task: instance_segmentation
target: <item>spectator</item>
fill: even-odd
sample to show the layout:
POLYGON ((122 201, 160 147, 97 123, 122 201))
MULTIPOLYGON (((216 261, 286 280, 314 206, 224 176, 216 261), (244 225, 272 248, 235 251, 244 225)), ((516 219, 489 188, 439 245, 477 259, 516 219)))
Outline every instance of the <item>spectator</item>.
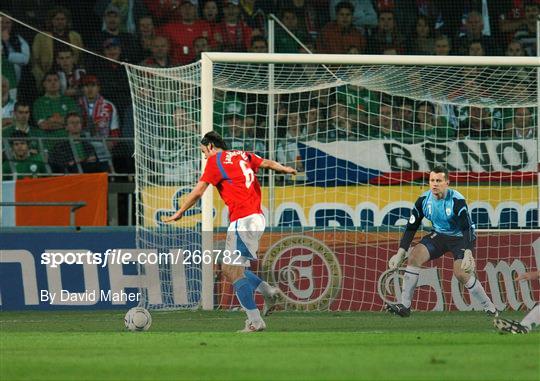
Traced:
POLYGON ((414 142, 423 142, 426 138, 435 139, 451 139, 455 138, 455 130, 449 127, 448 122, 443 118, 438 118, 436 117, 434 105, 430 102, 424 101, 417 105, 416 110, 416 118, 414 128, 414 142))
POLYGON ((174 63, 172 63, 169 55, 170 47, 169 41, 165 37, 161 36, 155 36, 152 41, 151 45, 151 49, 152 55, 141 62, 140 65, 144 66, 162 68, 172 67, 174 63))
POLYGON ((260 36, 254 36, 251 41, 250 48, 250 52, 255 53, 268 53, 268 48, 267 41, 264 37, 260 36))
POLYGON ((286 133, 285 138, 278 141, 276 149, 276 160, 284 165, 293 167, 299 172, 303 172, 304 170, 302 159, 298 147, 298 141, 303 139, 305 136, 305 131, 302 129, 305 124, 299 112, 288 112, 286 120, 286 133))
POLYGON ((137 46, 136 41, 133 35, 129 33, 121 31, 121 11, 117 6, 112 3, 105 10, 103 18, 103 27, 101 31, 97 33, 96 37, 94 38, 95 50, 98 50, 108 41, 115 38, 122 50, 123 55, 123 59, 129 62, 139 62, 138 58, 140 53, 137 50, 137 46))
POLYGON ((498 137, 499 133, 495 128, 494 117, 493 119, 492 114, 488 108, 482 108, 471 106, 469 107, 464 107, 459 110, 459 116, 460 124, 458 133, 460 138, 483 139, 492 139, 498 137))
POLYGON ((400 98, 399 101, 395 101, 396 106, 394 111, 394 115, 398 118, 397 123, 399 125, 402 136, 410 139, 413 135, 415 123, 415 114, 414 103, 411 99, 407 98, 400 98))
POLYGON ((244 146, 243 150, 251 151, 262 157, 267 156, 266 144, 264 139, 259 139, 256 133, 256 125, 255 118, 251 116, 247 116, 244 120, 244 146))
POLYGON ((47 170, 42 158, 38 155, 31 155, 29 147, 27 134, 21 131, 17 131, 10 137, 11 151, 7 155, 8 159, 2 163, 3 180, 20 179, 27 177, 35 177, 40 174, 46 174, 47 170))
MULTIPOLYGON (((353 6, 354 10, 352 23, 354 27, 361 31, 367 32, 367 30, 376 27, 378 23, 377 16, 372 0, 349 0, 348 2, 353 6)), ((342 0, 330 0, 329 5, 330 16, 331 20, 336 20, 336 7, 342 0)))
POLYGON ((180 10, 181 0, 144 0, 145 5, 156 22, 156 26, 159 26, 169 22, 171 20, 181 19, 180 10))
POLYGON ((18 34, 12 33, 12 27, 13 25, 11 19, 4 17, 0 17, 0 21, 2 30, 2 68, 4 72, 4 66, 12 65, 15 77, 14 81, 10 82, 11 88, 16 88, 21 79, 22 69, 29 63, 30 57, 30 49, 28 43, 18 34))
POLYGON ((46 92, 34 102, 33 109, 33 117, 39 127, 44 133, 44 137, 49 138, 44 144, 46 149, 50 149, 54 145, 55 141, 50 139, 65 137, 66 133, 64 128, 66 115, 71 112, 80 112, 73 98, 60 94, 60 81, 57 72, 49 72, 43 77, 42 85, 46 92))
POLYGON ((505 124, 504 137, 519 139, 533 139, 537 137, 536 131, 535 112, 534 108, 520 107, 518 108, 505 110, 505 124))
POLYGON ((537 37, 536 36, 536 22, 539 16, 540 10, 540 4, 536 3, 532 0, 528 0, 525 4, 525 25, 520 28, 514 35, 514 39, 518 40, 522 44, 523 48, 528 56, 536 57, 537 53, 536 44, 537 37))
MULTIPOLYGON (((289 33, 279 26, 275 32, 275 51, 278 53, 297 53, 299 45, 289 33)), ((304 43, 306 42, 308 38, 306 34, 298 28, 298 19, 295 11, 291 8, 284 8, 280 14, 280 18, 287 29, 295 35, 298 39, 304 43)))
POLYGON ((246 52, 249 46, 252 36, 253 31, 240 17, 241 12, 239 5, 239 0, 224 0, 223 16, 223 20, 217 27, 216 32, 221 36, 222 40, 219 50, 227 52, 246 52))
POLYGON ((239 114, 229 114, 225 116, 225 125, 224 130, 225 134, 225 140, 229 149, 234 150, 243 150, 244 148, 245 131, 244 128, 244 116, 239 114))
MULTIPOLYGON (((25 133, 30 138, 39 138, 43 137, 42 131, 36 127, 29 124, 30 116, 30 104, 23 102, 17 102, 14 107, 14 117, 12 123, 3 126, 3 137, 10 138, 15 132, 19 131, 25 133)), ((40 151, 38 141, 39 140, 33 139, 29 141, 30 154, 36 155, 40 151)))
POLYGON ((502 5, 500 8, 501 12, 499 14, 499 27, 501 32, 504 36, 506 41, 508 41, 512 39, 514 35, 518 30, 526 28, 527 24, 525 16, 525 4, 527 3, 522 0, 511 0, 505 2, 505 6, 502 5))
POLYGON ((486 55, 496 55, 497 51, 493 38, 488 35, 484 34, 484 21, 481 13, 474 11, 468 13, 464 26, 464 30, 458 34, 457 50, 462 55, 468 55, 471 42, 476 41, 480 41, 481 45, 484 47, 486 55))
POLYGON ((445 35, 441 35, 437 37, 436 37, 434 41, 434 54, 437 55, 450 55, 452 47, 451 42, 449 37, 445 35))
MULTIPOLYGON (((32 46, 32 71, 37 84, 42 84, 45 73, 49 72, 53 67, 54 61, 56 54, 64 44, 50 37, 51 36, 55 37, 61 40, 67 41, 76 46, 82 47, 83 43, 80 35, 71 29, 71 14, 66 8, 60 7, 55 7, 48 12, 46 29, 49 35, 39 33, 35 36, 32 46)), ((74 63, 78 64, 80 55, 78 49, 73 49, 74 63)))
POLYGON ((86 72, 85 70, 74 63, 73 51, 69 47, 65 46, 60 49, 57 53, 56 60, 56 68, 60 81, 61 89, 61 93, 77 100, 80 95, 79 83, 81 78, 86 72))
POLYGON ((433 27, 432 22, 425 16, 419 15, 416 22, 415 34, 411 40, 411 44, 409 49, 409 53, 417 55, 430 55, 434 54, 434 50, 433 27))
POLYGON ((475 40, 477 41, 471 41, 469 45, 468 51, 468 55, 471 56, 485 56, 485 50, 483 45, 481 41, 479 40, 475 40))
POLYGON ((402 140, 402 136, 399 124, 395 120, 396 117, 394 113, 394 109, 388 100, 384 100, 380 105, 379 120, 377 124, 378 126, 378 133, 375 133, 375 137, 379 139, 394 139, 400 141, 402 140))
POLYGON ((315 100, 310 103, 305 115, 306 127, 306 132, 307 140, 316 140, 321 133, 326 129, 322 124, 322 119, 320 113, 318 102, 315 100))
POLYGON ((209 24, 205 21, 197 19, 197 12, 198 0, 182 0, 180 8, 181 16, 181 22, 171 22, 165 25, 161 28, 160 33, 167 37, 171 45, 171 57, 173 62, 184 65, 194 61, 195 54, 192 48, 194 40, 200 36, 205 36, 209 41, 211 47, 215 44, 211 36, 212 30, 209 24))
POLYGON ((138 22, 138 31, 137 36, 136 47, 135 62, 138 62, 146 58, 151 55, 152 49, 152 44, 155 37, 156 37, 154 23, 151 15, 147 15, 141 17, 138 22))
POLYGON ((242 18, 252 30, 252 36, 260 35, 262 36, 266 35, 266 28, 267 22, 266 13, 272 9, 268 8, 263 7, 270 2, 266 0, 242 0, 240 4, 241 9, 242 13, 242 18))
POLYGON ((195 58, 194 62, 196 62, 200 60, 201 59, 201 55, 203 52, 207 52, 211 50, 210 49, 208 41, 206 37, 202 36, 198 37, 194 41, 193 49, 195 53, 195 58))
POLYGON ((121 120, 124 118, 124 114, 131 106, 131 98, 129 84, 126 71, 122 65, 115 62, 116 61, 121 61, 122 57, 122 49, 118 38, 110 38, 105 41, 103 45, 103 53, 105 57, 109 58, 115 61, 108 60, 100 60, 96 66, 90 72, 95 73, 99 81, 102 95, 116 106, 121 120))
POLYGON ((343 1, 336 6, 336 21, 331 21, 324 27, 318 40, 318 51, 322 53, 341 54, 346 53, 350 47, 355 46, 364 52, 365 42, 363 35, 352 25, 352 16, 354 11, 354 7, 349 2, 343 1))
POLYGON ((295 12, 298 23, 298 30, 303 34, 309 36, 310 39, 316 39, 319 33, 321 25, 320 24, 320 17, 316 8, 312 1, 300 0, 282 0, 278 2, 278 10, 281 11, 286 8, 290 8, 295 12))
POLYGON ((81 83, 83 91, 83 95, 79 100, 79 105, 82 112, 82 120, 83 130, 86 134, 94 137, 111 138, 116 138, 120 136, 120 129, 118 113, 115 105, 103 97, 100 93, 100 88, 98 78, 94 75, 87 75, 82 78, 81 83))
POLYGON ((342 103, 346 104, 348 109, 348 114, 354 122, 358 124, 360 136, 366 137, 371 135, 370 131, 376 123, 376 116, 379 112, 380 95, 363 87, 354 85, 349 85, 339 88, 338 89, 338 100, 342 103))
MULTIPOLYGON (((97 0, 94 10, 95 14, 100 17, 102 17, 112 5, 118 9, 119 19, 119 29, 121 33, 129 33, 133 35, 136 33, 136 28, 140 21, 148 12, 147 8, 142 0, 126 0, 122 1, 112 0, 97 0)), ((104 24, 102 28, 106 28, 104 24)))
POLYGON ((403 53, 405 42, 397 27, 395 20, 394 13, 389 11, 383 11, 379 13, 379 20, 377 29, 373 33, 370 39, 369 46, 369 52, 373 54, 382 54, 386 48, 396 48, 400 54, 403 53))
POLYGON ((2 127, 12 123, 13 119, 14 108, 16 101, 10 95, 10 85, 8 79, 2 75, 2 108, 3 106, 2 113, 2 127))
POLYGON ((512 40, 508 45, 506 50, 505 52, 506 56, 525 56, 525 52, 522 45, 520 41, 516 40, 512 40))
POLYGON ((328 123, 326 133, 326 141, 345 140, 358 140, 358 134, 356 130, 356 123, 349 118, 347 105, 338 102, 337 103, 330 105, 328 111, 328 123))
POLYGON ((218 26, 221 22, 221 17, 219 9, 216 0, 207 0, 204 4, 202 14, 203 12, 203 19, 210 25, 211 31, 210 35, 216 43, 216 46, 221 46, 223 41, 222 36, 218 31, 218 26))
POLYGON ((53 173, 86 173, 107 171, 107 164, 99 161, 93 146, 88 142, 81 139, 81 132, 82 128, 81 117, 76 113, 69 113, 66 117, 66 123, 65 127, 68 139, 56 143, 49 154, 49 163, 53 173))

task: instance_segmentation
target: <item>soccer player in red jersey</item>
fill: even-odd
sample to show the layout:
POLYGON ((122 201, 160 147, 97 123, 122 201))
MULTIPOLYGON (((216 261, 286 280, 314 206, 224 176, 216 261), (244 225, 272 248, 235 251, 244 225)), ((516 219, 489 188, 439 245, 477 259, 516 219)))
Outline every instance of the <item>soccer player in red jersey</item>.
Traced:
POLYGON ((246 327, 240 332, 253 332, 265 330, 266 326, 255 303, 254 296, 254 290, 261 292, 265 298, 265 310, 277 293, 277 289, 264 282, 252 272, 247 269, 251 260, 257 260, 257 252, 260 239, 265 228, 265 220, 261 207, 261 190, 260 185, 255 175, 259 168, 267 168, 280 173, 291 174, 296 174, 296 169, 284 166, 274 161, 262 158, 253 153, 237 150, 227 150, 226 144, 220 135, 213 131, 204 135, 201 141, 201 150, 208 160, 204 172, 196 186, 190 193, 181 207, 175 214, 163 221, 167 223, 181 219, 185 212, 197 202, 210 184, 214 185, 228 208, 230 224, 228 230, 226 241, 226 252, 231 254, 228 263, 223 262, 222 267, 223 274, 233 284, 236 296, 247 314, 246 327))

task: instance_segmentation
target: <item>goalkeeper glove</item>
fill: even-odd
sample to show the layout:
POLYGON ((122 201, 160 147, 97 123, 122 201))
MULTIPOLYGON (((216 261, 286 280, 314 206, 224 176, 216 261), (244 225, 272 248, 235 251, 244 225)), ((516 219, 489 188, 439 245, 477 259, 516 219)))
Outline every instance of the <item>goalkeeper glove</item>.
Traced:
POLYGON ((407 258, 407 253, 405 249, 401 248, 399 248, 397 253, 391 257, 388 263, 388 267, 390 270, 394 270, 398 269, 401 265, 407 258))
POLYGON ((467 273, 473 273, 475 270, 475 261, 472 255, 472 251, 470 249, 466 249, 464 253, 464 257, 462 260, 461 265, 461 269, 465 271, 467 273))

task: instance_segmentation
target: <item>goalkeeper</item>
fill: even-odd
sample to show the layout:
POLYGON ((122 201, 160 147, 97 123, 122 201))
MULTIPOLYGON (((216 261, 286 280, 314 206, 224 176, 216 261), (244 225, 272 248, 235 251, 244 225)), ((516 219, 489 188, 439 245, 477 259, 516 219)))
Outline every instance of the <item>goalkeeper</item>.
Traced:
POLYGON ((455 276, 465 287, 469 291, 471 298, 479 303, 487 313, 495 317, 499 314, 480 283, 474 275, 475 263, 472 253, 476 237, 474 226, 470 218, 464 197, 454 189, 450 189, 447 169, 441 166, 437 166, 430 172, 429 181, 430 190, 423 193, 416 202, 412 210, 406 229, 401 240, 398 252, 389 259, 389 270, 397 270, 404 261, 408 259, 405 271, 401 296, 401 303, 386 305, 386 309, 391 313, 404 317, 410 316, 410 310, 415 288, 417 284, 421 267, 426 262, 440 257, 447 252, 451 252, 454 257, 453 271, 455 276), (412 248, 407 259, 407 252, 416 232, 425 216, 432 224, 432 232, 422 238, 420 242, 412 248))
MULTIPOLYGON (((540 326, 540 303, 537 303, 522 320, 521 322, 502 318, 495 318, 493 324, 501 332, 517 334, 526 333, 530 332, 534 326, 540 326)), ((534 271, 521 274, 516 278, 516 281, 531 281, 535 279, 540 279, 540 271, 534 271)))

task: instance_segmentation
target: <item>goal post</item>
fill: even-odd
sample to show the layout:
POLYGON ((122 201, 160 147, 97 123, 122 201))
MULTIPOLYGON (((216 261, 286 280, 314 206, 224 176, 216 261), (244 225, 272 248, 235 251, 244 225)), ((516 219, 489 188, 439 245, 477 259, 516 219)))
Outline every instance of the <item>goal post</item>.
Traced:
MULTIPOLYGON (((473 219, 480 230, 477 254, 479 277, 488 291, 498 293, 498 303, 517 309, 539 297, 538 285, 516 285, 509 274, 537 267, 540 254, 538 168, 538 107, 537 72, 540 65, 539 58, 515 57, 401 56, 205 53, 200 62, 186 67, 163 69, 128 66, 134 102, 138 201, 137 232, 141 246, 168 247, 181 230, 200 234, 196 245, 207 250, 223 248, 228 216, 216 192, 206 193, 199 208, 175 226, 159 224, 158 217, 177 208, 186 192, 193 187, 205 164, 197 147, 201 136, 214 129, 223 134, 231 149, 246 149, 299 167, 299 176, 278 176, 271 182, 266 172, 259 175, 263 188, 263 211, 272 218, 261 243, 260 259, 255 271, 282 290, 283 309, 380 310, 386 294, 399 292, 395 285, 399 278, 385 276, 386 262, 394 251, 412 204, 424 189, 424 175, 435 163, 447 165, 458 190, 466 196, 473 219), (521 122, 523 128, 514 136, 510 129, 521 122), (182 171, 182 176, 169 176, 172 167, 182 171), (185 166, 189 155, 199 162, 185 166), (496 280, 503 276, 506 286, 500 288, 496 280), (158 141, 162 149, 153 149, 150 141, 158 141), (185 153, 180 159, 175 156, 175 148, 185 153), (483 127, 493 132, 485 136, 483 127)), ((232 288, 219 278, 218 266, 205 263, 182 269, 184 287, 170 287, 179 271, 166 266, 160 268, 162 303, 146 303, 154 308, 237 308, 232 288), (174 290, 189 290, 195 288, 193 303, 177 303, 174 290)), ((442 272, 424 271, 415 307, 427 309, 474 309, 460 294, 451 274, 451 257, 435 262, 442 272)))

